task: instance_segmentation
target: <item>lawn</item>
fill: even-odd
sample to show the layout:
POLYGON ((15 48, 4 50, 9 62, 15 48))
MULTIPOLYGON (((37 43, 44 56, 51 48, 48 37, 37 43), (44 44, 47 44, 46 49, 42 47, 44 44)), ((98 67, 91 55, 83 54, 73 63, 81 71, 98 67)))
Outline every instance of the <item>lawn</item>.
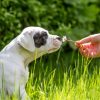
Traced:
MULTIPOLYGON (((62 56, 62 61, 60 61, 61 59, 59 52, 57 54, 58 56, 54 58, 56 59, 51 59, 52 56, 56 56, 52 54, 44 60, 44 58, 43 57, 33 62, 35 63, 30 64, 30 77, 28 82, 26 86, 26 89, 28 94, 31 98, 31 100, 100 100, 100 68, 99 59, 87 59, 83 57, 80 57, 78 53, 78 55, 77 60, 73 59, 75 58, 71 56, 73 61, 73 63, 68 64, 69 61, 65 59, 65 62, 63 57, 62 56)), ((18 99, 15 94, 12 98, 12 100, 18 100, 18 99)), ((3 100, 3 99, 5 95, 3 94, 1 94, 1 100, 3 100)), ((7 96, 7 100, 10 100, 9 96, 8 98, 7 96)))
MULTIPOLYGON (((35 77, 34 74, 35 72, 32 73, 28 83, 27 86, 27 91, 32 99, 33 100, 100 100, 100 68, 98 64, 93 65, 92 62, 94 61, 91 59, 82 58, 80 62, 80 59, 75 62, 75 64, 74 69, 71 64, 64 72, 60 73, 61 72, 60 69, 55 68, 55 69, 49 72, 48 71, 50 66, 47 66, 46 69, 42 68, 42 74, 40 69, 39 75, 37 79, 32 78, 35 77)), ((44 63, 44 65, 42 67, 46 65, 44 63)), ((61 66, 60 66, 60 67, 64 68, 61 66)), ((53 66, 52 64, 51 67, 53 66)), ((66 67, 68 67, 67 65, 66 67)), ((41 64, 42 66, 42 63, 41 64)))

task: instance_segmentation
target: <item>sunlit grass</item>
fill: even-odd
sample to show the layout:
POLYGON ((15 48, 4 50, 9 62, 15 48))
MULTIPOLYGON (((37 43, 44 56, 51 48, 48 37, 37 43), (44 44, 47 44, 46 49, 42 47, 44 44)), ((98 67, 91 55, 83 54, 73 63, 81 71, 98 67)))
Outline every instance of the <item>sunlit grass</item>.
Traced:
POLYGON ((82 57, 82 61, 77 61, 75 64, 75 68, 71 68, 71 65, 70 68, 70 72, 68 73, 67 71, 63 73, 63 77, 56 77, 59 79, 55 79, 56 73, 56 68, 51 72, 48 73, 48 67, 47 65, 47 69, 43 69, 44 71, 44 73, 38 73, 40 74, 37 79, 34 80, 34 73, 36 72, 31 73, 31 76, 27 85, 27 91, 32 99, 33 100, 99 100, 100 98, 100 68, 98 68, 98 70, 96 65, 92 66, 95 67, 91 74, 89 71, 90 66, 90 64, 92 60, 84 59, 82 57), (58 80, 58 83, 55 81, 58 80), (42 75, 43 74, 45 75, 42 75))
MULTIPOLYGON (((39 61, 34 63, 34 65, 31 65, 33 69, 31 70, 30 71, 30 75, 29 80, 26 86, 26 88, 27 92, 31 99, 32 100, 99 100, 100 98, 100 69, 99 65, 94 64, 96 65, 91 64, 92 60, 93 59, 86 59, 82 58, 77 60, 74 64, 75 65, 73 68, 73 65, 67 66, 66 64, 66 68, 65 71, 61 73, 60 68, 61 68, 64 66, 62 66, 59 68, 55 67, 56 68, 52 69, 53 64, 50 61, 50 64, 44 64, 46 63, 42 61, 42 57, 39 61), (70 68, 67 68, 68 67, 70 68)), ((2 95, 4 95, 1 92, 1 98, 0 100, 5 100, 2 95)), ((16 95, 13 97, 12 98, 12 100, 17 100, 16 95)), ((6 99, 9 100, 11 99, 10 97, 6 99)))

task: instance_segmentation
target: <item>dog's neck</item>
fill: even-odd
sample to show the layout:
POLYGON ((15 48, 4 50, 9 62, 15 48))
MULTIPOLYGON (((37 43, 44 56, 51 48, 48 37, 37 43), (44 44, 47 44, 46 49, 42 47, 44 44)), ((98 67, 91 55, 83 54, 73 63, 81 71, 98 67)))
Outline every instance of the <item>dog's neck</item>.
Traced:
POLYGON ((9 51, 11 54, 12 55, 15 57, 17 57, 21 58, 22 62, 23 62, 25 67, 27 67, 29 63, 33 61, 34 60, 35 60, 41 56, 45 54, 46 53, 40 52, 38 52, 38 50, 33 51, 35 52, 30 52, 24 48, 18 43, 16 39, 15 39, 9 43, 1 52, 4 52, 5 53, 9 51))

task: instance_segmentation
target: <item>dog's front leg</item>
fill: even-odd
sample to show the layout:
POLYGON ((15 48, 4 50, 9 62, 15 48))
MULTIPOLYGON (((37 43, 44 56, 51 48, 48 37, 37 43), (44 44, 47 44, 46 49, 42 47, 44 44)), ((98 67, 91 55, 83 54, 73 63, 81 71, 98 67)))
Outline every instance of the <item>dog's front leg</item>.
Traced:
POLYGON ((25 89, 26 88, 22 86, 21 88, 20 86, 20 94, 21 100, 30 100, 30 98, 27 94, 25 89))

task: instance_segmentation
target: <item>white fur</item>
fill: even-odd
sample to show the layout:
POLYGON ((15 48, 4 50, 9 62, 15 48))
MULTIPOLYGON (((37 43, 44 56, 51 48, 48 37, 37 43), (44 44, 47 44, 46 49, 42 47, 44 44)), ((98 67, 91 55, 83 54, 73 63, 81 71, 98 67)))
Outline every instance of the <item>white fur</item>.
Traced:
POLYGON ((28 27, 24 29, 19 36, 18 36, 7 45, 0 53, 0 90, 1 92, 4 88, 4 91, 10 95, 12 95, 15 91, 15 90, 20 93, 21 100, 25 100, 26 97, 28 97, 26 92, 25 90, 25 86, 28 80, 29 73, 28 68, 28 64, 34 60, 47 53, 50 53, 58 50, 60 47, 62 43, 62 42, 55 38, 59 37, 56 35, 50 35, 47 30, 44 29, 39 27, 28 27), (40 31, 45 31, 49 34, 48 35, 47 43, 39 48, 36 48, 34 44, 33 36, 38 32, 42 32, 40 31))

